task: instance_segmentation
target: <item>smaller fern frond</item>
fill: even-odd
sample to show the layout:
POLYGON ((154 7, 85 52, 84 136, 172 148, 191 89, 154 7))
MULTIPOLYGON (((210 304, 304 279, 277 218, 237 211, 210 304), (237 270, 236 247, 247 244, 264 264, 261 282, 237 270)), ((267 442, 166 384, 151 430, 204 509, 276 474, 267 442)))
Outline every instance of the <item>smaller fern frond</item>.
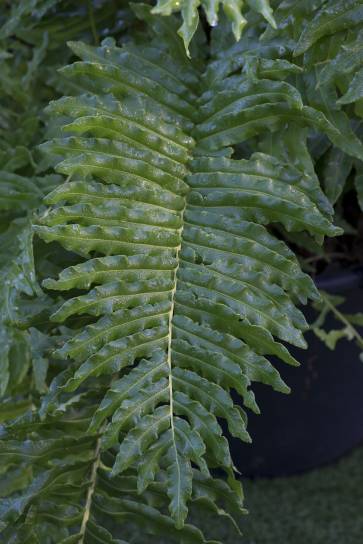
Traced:
MULTIPOLYGON (((215 27, 218 23, 218 14, 221 3, 225 14, 231 23, 234 36, 237 42, 240 38, 243 30, 247 23, 247 20, 242 13, 244 6, 243 0, 219 0, 215 1, 203 0, 157 0, 156 6, 152 9, 152 13, 156 15, 168 16, 175 12, 181 12, 183 22, 181 26, 178 30, 178 34, 182 37, 187 55, 190 56, 189 49, 189 45, 198 27, 199 21, 199 17, 198 8, 201 6, 205 13, 207 20, 211 27, 215 27)), ((269 0, 247 0, 247 4, 249 8, 263 16, 273 28, 277 28, 273 15, 273 11, 270 6, 269 0)))

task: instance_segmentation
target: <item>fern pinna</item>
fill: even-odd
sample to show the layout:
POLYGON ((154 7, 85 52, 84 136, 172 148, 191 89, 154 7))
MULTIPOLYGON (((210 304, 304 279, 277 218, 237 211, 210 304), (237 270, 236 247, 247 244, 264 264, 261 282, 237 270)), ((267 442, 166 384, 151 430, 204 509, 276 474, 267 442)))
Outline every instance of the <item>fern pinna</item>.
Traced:
POLYGON ((45 198, 49 207, 34 230, 45 242, 57 242, 78 257, 78 261, 44 282, 44 289, 57 294, 52 320, 59 325, 61 343, 54 355, 63 362, 63 370, 54 380, 38 414, 25 416, 2 432, 5 443, 4 466, 11 465, 16 458, 34 467, 25 474, 27 489, 2 505, 2 519, 9 542, 126 543, 131 526, 142 535, 167 535, 167 542, 215 544, 186 521, 189 507, 205 507, 235 523, 243 509, 242 490, 233 465, 221 420, 225 420, 229 434, 249 442, 245 408, 259 412, 250 384, 256 381, 272 386, 278 392, 290 391, 269 359, 271 355, 290 365, 297 365, 284 343, 304 348, 305 318, 296 305, 318 297, 313 281, 302 272, 294 254, 277 235, 280 228, 289 233, 306 233, 318 241, 341 232, 332 223, 333 207, 320 188, 308 147, 308 129, 325 134, 335 146, 359 158, 363 147, 355 135, 318 108, 306 105, 299 90, 291 83, 302 67, 277 55, 273 38, 260 47, 258 62, 253 53, 259 30, 251 27, 242 41, 210 59, 202 33, 197 34, 197 50, 189 61, 175 33, 175 21, 153 18, 147 8, 139 5, 134 9, 146 25, 143 35, 120 48, 107 38, 98 48, 74 41, 68 45, 79 59, 62 71, 80 93, 51 102, 48 111, 62 119, 64 135, 45 143, 42 150, 55 157, 57 172, 65 175, 64 181, 45 198), (242 399, 238 405, 232 397, 232 390, 242 399))

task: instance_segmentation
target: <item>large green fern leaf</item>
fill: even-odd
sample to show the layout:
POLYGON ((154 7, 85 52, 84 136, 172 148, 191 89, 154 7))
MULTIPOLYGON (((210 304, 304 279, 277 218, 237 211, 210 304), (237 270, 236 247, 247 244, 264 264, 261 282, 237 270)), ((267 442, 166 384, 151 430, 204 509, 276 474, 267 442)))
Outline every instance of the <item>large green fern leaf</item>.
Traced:
MULTIPOLYGON (((277 224, 292 232, 306 231, 320 242, 325 235, 335 236, 341 231, 331 224, 332 208, 318 185, 306 147, 302 147, 303 158, 294 165, 282 148, 271 153, 259 152, 246 159, 233 158, 233 147, 267 131, 284 135, 287 124, 303 138, 306 126, 322 131, 336 144, 348 149, 340 130, 320 111, 304 105, 297 88, 281 80, 295 67, 287 62, 280 78, 267 79, 273 64, 266 65, 265 78, 241 75, 233 64, 221 73, 218 61, 206 68, 202 56, 192 64, 185 60, 175 42, 158 38, 147 45, 118 48, 108 39, 99 48, 77 43, 69 44, 81 60, 63 70, 64 75, 74 80, 86 93, 52 102, 48 111, 70 119, 64 126, 65 136, 46 143, 44 149, 61 160, 56 169, 68 179, 46 198, 50 207, 35 230, 46 242, 56 241, 82 258, 79 263, 64 270, 57 279, 48 279, 43 285, 65 297, 53 315, 54 322, 69 323, 78 315, 87 316, 89 324, 77 331, 57 352, 58 357, 74 361, 59 377, 42 410, 53 411, 66 399, 96 387, 103 396, 91 419, 87 433, 99 433, 101 452, 116 448, 112 476, 135 471, 136 489, 143 495, 162 474, 162 485, 169 498, 169 510, 177 528, 182 528, 201 478, 214 485, 208 467, 224 469, 231 489, 240 493, 226 439, 219 420, 225 419, 231 434, 249 442, 246 413, 232 399, 231 390, 237 391, 245 407, 259 412, 250 384, 257 380, 285 393, 289 390, 267 357, 273 354, 288 364, 297 364, 283 343, 306 347, 302 334, 307 324, 296 304, 318 296, 311 279, 302 273, 294 255, 270 230, 277 224)), ((358 157, 362 149, 358 142, 350 151, 358 157)))

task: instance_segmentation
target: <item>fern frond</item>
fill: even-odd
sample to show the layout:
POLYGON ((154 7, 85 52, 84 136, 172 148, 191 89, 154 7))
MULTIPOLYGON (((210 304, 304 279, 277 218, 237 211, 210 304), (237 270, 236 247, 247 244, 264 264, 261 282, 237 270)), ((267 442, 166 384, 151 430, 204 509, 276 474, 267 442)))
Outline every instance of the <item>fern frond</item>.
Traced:
POLYGON ((361 2, 353 0, 335 0, 328 6, 322 6, 315 12, 311 22, 303 29, 294 52, 295 57, 305 52, 319 40, 325 36, 334 34, 338 32, 362 23, 363 19, 363 8, 361 2))
MULTIPOLYGON (((336 144, 344 146, 342 135, 323 113, 304 105, 298 89, 279 79, 245 78, 232 67, 221 72, 219 63, 211 63, 201 78, 201 59, 178 72, 171 68, 180 58, 162 54, 156 67, 158 44, 117 48, 108 40, 99 48, 71 43, 72 49, 83 59, 62 71, 89 93, 52 103, 49 112, 69 118, 64 128, 68 136, 45 143, 45 150, 63 159, 56 169, 71 178, 46 198, 51 207, 35 230, 46 242, 55 241, 86 259, 62 272, 58 279, 47 279, 44 287, 65 293, 75 288, 86 292, 66 299, 52 316, 58 323, 81 314, 100 318, 73 335, 56 354, 74 361, 56 388, 59 398, 93 386, 95 378, 113 376, 87 432, 101 432, 101 451, 118 448, 111 475, 137 472, 137 490, 144 494, 163 473, 162 487, 169 498, 169 510, 177 528, 182 528, 200 478, 214 485, 207 466, 223 468, 229 476, 229 484, 234 490, 233 464, 219 419, 225 419, 231 434, 249 442, 246 413, 232 401, 230 390, 237 390, 247 408, 259 412, 250 384, 257 380, 285 392, 289 390, 267 357, 274 354, 288 364, 297 364, 280 340, 304 348, 305 319, 294 303, 317 295, 310 279, 302 273, 292 252, 266 228, 278 223, 288 231, 306 231, 318 239, 341 232, 331 224, 332 209, 319 187, 307 149, 305 159, 295 165, 281 151, 256 153, 248 159, 231 159, 232 147, 266 131, 284 130, 287 122, 302 131, 309 125, 326 133, 336 144)), ((287 71, 296 69, 286 64, 287 71)))
POLYGON ((33 235, 31 221, 25 218, 19 218, 11 223, 8 229, 0 235, 0 254, 1 258, 0 275, 0 302, 2 310, 0 316, 0 337, 2 348, 0 356, 0 397, 4 396, 9 386, 16 386, 22 379, 26 373, 30 364, 30 350, 28 334, 19 326, 21 321, 19 308, 22 295, 30 297, 39 296, 41 292, 35 274, 32 241, 33 235), (18 350, 22 356, 18 362, 16 350, 18 350), (15 368, 11 369, 14 364, 15 368))
MULTIPOLYGON (((330 161, 329 156, 338 158, 342 165, 341 176, 331 172, 324 185, 333 204, 341 193, 354 162, 348 158, 353 156, 362 161, 362 143, 358 135, 359 120, 362 116, 360 109, 361 96, 360 71, 362 63, 360 51, 362 32, 362 2, 347 2, 335 0, 327 6, 322 2, 280 2, 274 11, 278 29, 267 27, 260 40, 256 29, 238 43, 231 51, 219 51, 219 58, 215 63, 215 69, 221 70, 241 66, 246 73, 261 78, 267 63, 287 63, 300 66, 304 69, 297 75, 295 84, 303 95, 305 106, 311 107, 323 114, 323 118, 316 114, 316 120, 320 125, 320 119, 325 118, 325 127, 315 125, 315 129, 325 132, 329 139, 309 133, 309 146, 315 161, 327 151, 326 161, 330 161), (224 63, 222 59, 226 52, 228 56, 228 62, 224 63), (314 156, 314 147, 319 150, 320 156, 314 156), (279 53, 276 52, 276 47, 280 47, 279 53)), ((292 137, 297 140, 298 136, 294 131, 290 131, 289 135, 280 139, 282 146, 289 148, 292 137)), ((265 144, 271 153, 269 137, 265 144)), ((298 154, 295 146, 293 153, 295 161, 298 154)), ((301 136, 301 146, 306 138, 301 136)), ((215 36, 218 44, 218 28, 215 36)), ((281 72, 276 64, 277 74, 281 72)), ((315 120, 311 119, 311 128, 315 120)))
MULTIPOLYGON (((243 0, 219 0, 215 1, 205 0, 157 0, 157 4, 152 10, 152 14, 166 16, 170 15, 174 12, 180 11, 182 16, 183 22, 182 26, 179 28, 178 33, 183 39, 187 55, 190 56, 189 49, 189 45, 198 27, 199 21, 198 7, 201 6, 205 13, 207 20, 211 27, 215 27, 218 23, 218 16, 220 5, 222 5, 225 15, 231 22, 233 33, 237 41, 240 39, 243 29, 247 23, 247 21, 242 12, 245 7, 243 0)), ((276 26, 269 0, 247 0, 247 6, 264 17, 274 29, 276 26)))
MULTIPOLYGON (((98 434, 84 434, 89 420, 88 409, 79 402, 77 414, 67 418, 53 417, 44 422, 35 416, 23 416, 14 424, 2 429, 0 444, 0 455, 2 466, 7 470, 9 486, 2 488, 3 494, 10 496, 14 491, 16 496, 0 501, 0 515, 3 531, 1 536, 15 543, 48 541, 50 534, 54 542, 92 544, 99 541, 116 544, 129 542, 127 534, 142 526, 145 534, 167 536, 173 542, 184 542, 188 544, 218 544, 214 541, 206 540, 200 531, 191 525, 185 525, 182 530, 177 530, 169 517, 164 513, 166 498, 163 485, 159 483, 152 484, 142 499, 137 488, 137 478, 133 471, 124 476, 110 479, 110 464, 115 463, 112 454, 101 455, 98 434), (111 520, 123 526, 123 534, 114 538, 107 528, 111 520), (24 440, 30 431, 33 439, 24 440), (22 477, 16 478, 20 468, 22 477)), ((210 504, 208 497, 211 493, 201 479, 199 495, 192 499, 210 504)), ((223 482, 216 482, 215 499, 224 487, 223 482)))

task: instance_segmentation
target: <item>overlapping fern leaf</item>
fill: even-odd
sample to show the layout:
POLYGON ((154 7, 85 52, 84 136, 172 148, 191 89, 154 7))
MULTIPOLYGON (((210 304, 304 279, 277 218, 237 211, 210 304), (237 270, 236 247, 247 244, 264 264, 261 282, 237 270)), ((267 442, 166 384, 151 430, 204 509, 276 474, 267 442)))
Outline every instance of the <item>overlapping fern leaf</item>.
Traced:
MULTIPOLYGON (((111 477, 111 468, 114 462, 114 455, 111 451, 100 455, 100 434, 87 432, 91 412, 95 407, 89 397, 85 400, 80 397, 65 417, 62 407, 45 421, 34 415, 23 416, 3 430, 0 436, 1 469, 3 474, 1 494, 0 511, 2 523, 1 537, 4 542, 28 544, 51 542, 66 544, 85 542, 90 543, 126 544, 135 541, 134 534, 140 534, 141 538, 159 538, 166 537, 168 542, 180 542, 184 544, 216 544, 216 540, 206 540, 198 529, 192 525, 186 523, 181 531, 177 529, 167 512, 167 500, 164 483, 166 475, 160 472, 159 480, 152 483, 145 494, 140 496, 137 484, 137 474, 133 468, 121 476, 111 477)), ((234 497, 227 484, 221 479, 210 480, 196 472, 193 494, 190 502, 196 507, 209 509, 214 506, 216 513, 223 514, 227 520, 232 517, 227 511, 234 513, 237 509, 234 497), (218 502, 226 505, 223 512, 214 505, 218 502)))
MULTIPOLYGON (((291 0, 272 3, 277 29, 267 27, 261 36, 255 25, 248 28, 238 43, 233 45, 223 27, 214 31, 213 49, 217 58, 215 64, 221 74, 229 70, 241 70, 251 77, 284 78, 292 82, 302 95, 305 105, 313 109, 317 120, 320 112, 329 122, 324 134, 289 123, 286 130, 280 131, 278 140, 269 134, 259 136, 244 145, 242 151, 247 154, 257 145, 261 149, 286 160, 293 160, 298 167, 310 172, 317 181, 316 170, 330 203, 334 206, 344 191, 348 180, 354 180, 360 204, 362 191, 360 175, 362 152, 361 134, 362 100, 356 90, 362 59, 361 50, 362 16, 362 2, 335 0, 331 2, 298 2, 291 0), (349 92, 354 99, 349 103, 343 98, 349 92)), ((285 238, 309 250, 319 251, 312 239, 304 234, 288 233, 279 227, 285 238)))
POLYGON ((268 0, 247 0, 247 7, 243 0, 216 0, 212 1, 208 0, 157 0, 156 6, 153 8, 152 13, 160 15, 167 16, 174 12, 181 12, 183 22, 181 26, 178 30, 178 34, 182 37, 188 55, 189 57, 189 45, 198 27, 199 21, 199 12, 198 8, 202 7, 203 11, 210 26, 215 27, 218 23, 218 18, 220 6, 222 6, 226 17, 230 20, 235 38, 238 41, 244 28, 247 24, 247 20, 243 13, 246 7, 262 15, 274 29, 276 25, 273 15, 273 11, 268 0))
POLYGON ((333 207, 320 188, 311 151, 311 136, 326 139, 355 160, 362 160, 362 143, 341 115, 332 117, 305 92, 301 65, 292 58, 293 40, 288 34, 282 39, 285 49, 278 47, 274 36, 257 46, 258 29, 250 28, 243 39, 207 61, 209 51, 199 34, 200 52, 189 62, 175 33, 177 21, 153 17, 140 3, 135 10, 148 24, 141 36, 119 49, 112 40, 105 40, 99 48, 72 41, 70 48, 79 59, 62 71, 78 94, 50 103, 49 114, 64 120, 63 135, 44 144, 43 150, 53 157, 65 181, 46 197, 47 209, 34 230, 45 242, 59 242, 69 253, 72 264, 42 284, 55 299, 52 319, 65 339, 55 353, 63 367, 45 396, 39 416, 24 417, 3 430, 0 453, 15 482, 0 512, 8 542, 126 543, 131 524, 138 524, 142 543, 146 535, 167 535, 167 542, 214 543, 186 522, 188 509, 197 503, 235 520, 242 510, 243 494, 229 453, 227 434, 249 441, 245 408, 259 412, 251 385, 259 381, 281 392, 290 391, 269 359, 273 356, 288 364, 296 365, 285 344, 304 348, 305 318, 296 305, 318 297, 312 280, 302 272, 295 256, 277 236, 278 231, 313 237, 317 243, 342 231, 332 224, 333 207), (225 480, 215 479, 215 468, 227 475, 225 480), (24 476, 18 481, 19 462, 24 476))

